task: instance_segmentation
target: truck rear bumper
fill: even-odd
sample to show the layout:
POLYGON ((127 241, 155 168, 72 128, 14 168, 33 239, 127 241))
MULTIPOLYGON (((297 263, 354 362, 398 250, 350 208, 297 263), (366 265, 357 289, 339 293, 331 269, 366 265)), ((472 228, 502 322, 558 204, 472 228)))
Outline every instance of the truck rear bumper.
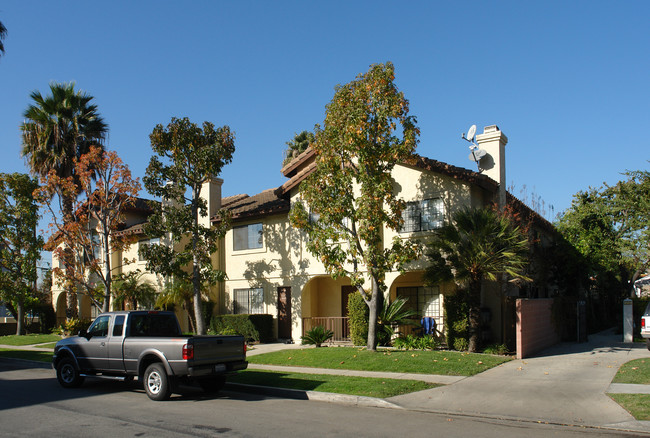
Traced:
POLYGON ((246 369, 248 365, 248 361, 240 361, 238 362, 232 362, 221 364, 204 365, 191 367, 188 367, 188 374, 190 377, 194 377, 214 375, 219 375, 233 372, 246 369))

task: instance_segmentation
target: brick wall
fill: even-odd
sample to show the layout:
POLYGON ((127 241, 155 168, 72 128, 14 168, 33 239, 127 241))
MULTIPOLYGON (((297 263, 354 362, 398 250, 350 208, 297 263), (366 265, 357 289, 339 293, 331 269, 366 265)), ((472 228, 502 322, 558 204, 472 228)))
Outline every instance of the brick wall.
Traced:
POLYGON ((552 320, 551 312, 553 301, 552 299, 518 299, 516 303, 516 326, 517 358, 523 358, 528 357, 541 350, 556 344, 560 341, 552 320))

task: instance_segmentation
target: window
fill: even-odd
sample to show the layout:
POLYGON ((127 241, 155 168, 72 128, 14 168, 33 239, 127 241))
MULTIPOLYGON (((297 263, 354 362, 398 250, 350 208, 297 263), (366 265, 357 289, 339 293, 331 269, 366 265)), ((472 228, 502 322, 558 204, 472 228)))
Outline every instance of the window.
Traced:
POLYGON ((233 247, 235 251, 250 249, 263 248, 263 227, 262 223, 257 223, 233 228, 233 239, 234 237, 233 247))
POLYGON ((112 336, 121 337, 123 332, 124 321, 125 317, 124 315, 117 315, 115 318, 115 323, 114 321, 112 336))
POLYGON ((437 323, 440 324, 442 315, 441 310, 439 289, 436 287, 397 287, 397 297, 409 298, 405 305, 405 308, 413 310, 417 312, 419 318, 426 317, 431 317, 435 318, 437 323))
POLYGON ((412 232, 433 230, 442 226, 444 219, 444 206, 441 198, 436 198, 419 201, 408 202, 402 214, 403 224, 400 232, 412 232))
POLYGON ((252 288, 248 289, 234 289, 233 312, 235 314, 260 314, 264 312, 263 307, 263 288, 252 288))
POLYGON ((144 246, 151 245, 156 245, 160 244, 160 238, 151 238, 153 239, 140 240, 138 243, 138 257, 139 261, 146 261, 142 254, 141 250, 144 246))
POLYGON ((109 323, 110 317, 108 316, 102 316, 97 318, 89 328, 87 333, 93 337, 103 337, 107 336, 108 332, 109 323))

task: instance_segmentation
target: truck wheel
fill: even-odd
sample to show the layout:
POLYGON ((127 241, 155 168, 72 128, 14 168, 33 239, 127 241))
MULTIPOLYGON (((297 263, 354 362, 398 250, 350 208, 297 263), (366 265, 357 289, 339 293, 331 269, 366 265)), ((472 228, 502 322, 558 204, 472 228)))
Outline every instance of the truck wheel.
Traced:
POLYGON ((225 376, 217 376, 215 377, 207 377, 199 379, 199 384, 205 393, 215 393, 221 390, 225 386, 226 380, 225 376))
POLYGON ((144 388, 149 398, 156 401, 168 400, 171 394, 171 390, 168 377, 162 364, 158 363, 152 363, 146 370, 144 374, 144 388))
POLYGON ((59 361, 57 365, 56 370, 57 379, 61 386, 68 388, 73 388, 78 387, 84 382, 84 378, 77 369, 73 360, 69 358, 64 358, 59 361))

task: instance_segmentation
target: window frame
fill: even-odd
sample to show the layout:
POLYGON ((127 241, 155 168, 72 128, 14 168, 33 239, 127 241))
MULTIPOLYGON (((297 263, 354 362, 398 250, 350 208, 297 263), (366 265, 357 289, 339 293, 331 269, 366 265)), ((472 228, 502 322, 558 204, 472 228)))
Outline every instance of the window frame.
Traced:
POLYGON ((434 197, 420 200, 406 202, 406 206, 402 213, 402 217, 403 223, 398 231, 402 234, 405 233, 426 232, 441 228, 444 224, 444 217, 445 211, 443 197, 434 197))
POLYGON ((233 251, 238 251, 259 250, 264 248, 264 225, 262 221, 249 224, 233 227, 233 251), (246 238, 243 240, 241 234, 238 238, 238 231, 244 230, 246 228, 246 238), (252 241, 255 241, 254 236, 256 236, 250 232, 256 232, 259 236, 256 244, 251 245, 252 241), (241 245, 244 243, 245 241, 245 245, 241 245))
POLYGON ((239 288, 233 289, 232 300, 232 314, 264 314, 264 289, 260 287, 258 288, 239 288), (238 294, 242 294, 246 292, 246 297, 245 304, 243 301, 238 294), (255 298, 259 299, 259 303, 254 302, 255 298), (253 294, 259 294, 259 297, 253 297, 253 294))

